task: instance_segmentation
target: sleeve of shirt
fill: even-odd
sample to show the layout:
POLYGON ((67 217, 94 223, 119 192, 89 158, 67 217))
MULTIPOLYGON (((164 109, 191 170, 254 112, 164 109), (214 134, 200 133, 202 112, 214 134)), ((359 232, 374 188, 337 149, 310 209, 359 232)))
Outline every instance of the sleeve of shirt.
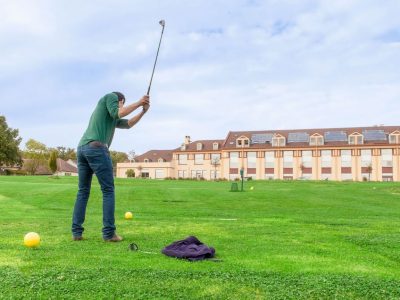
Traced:
POLYGON ((128 119, 118 119, 116 124, 116 128, 123 129, 129 129, 130 127, 128 123, 128 119))
POLYGON ((118 97, 117 95, 113 93, 110 93, 106 95, 106 106, 108 111, 110 115, 113 119, 119 119, 118 110, 119 110, 118 101, 118 97))

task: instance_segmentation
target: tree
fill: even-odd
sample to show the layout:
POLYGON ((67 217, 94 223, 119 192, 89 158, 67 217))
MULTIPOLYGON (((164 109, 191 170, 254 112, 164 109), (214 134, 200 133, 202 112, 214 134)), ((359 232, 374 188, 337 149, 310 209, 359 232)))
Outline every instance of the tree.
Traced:
POLYGON ((123 162, 128 160, 128 155, 126 153, 122 152, 114 151, 110 151, 110 155, 112 160, 113 167, 115 168, 117 163, 123 162))
POLYGON ((214 167, 214 180, 216 180, 216 169, 217 167, 220 163, 220 158, 218 157, 214 157, 211 161, 211 165, 215 166, 214 167))
POLYGON ((368 178, 369 176, 368 181, 370 181, 370 177, 373 170, 372 165, 369 165, 366 169, 366 170, 368 174, 368 178))
POLYGON ((47 147, 42 143, 33 139, 29 139, 26 143, 25 145, 26 149, 24 152, 24 158, 30 159, 24 164, 25 168, 31 175, 35 175, 40 165, 45 165, 48 158, 49 154, 47 147))
POLYGON ((4 165, 8 166, 15 165, 22 165, 21 153, 19 149, 19 145, 22 139, 22 138, 18 136, 19 133, 17 129, 13 129, 8 127, 5 116, 0 116, 0 166, 4 165))
POLYGON ((136 152, 134 150, 130 150, 128 153, 128 158, 131 163, 133 160, 134 160, 136 156, 136 152))
POLYGON ((50 155, 49 163, 49 167, 53 174, 57 171, 57 151, 52 151, 50 155))
POLYGON ((139 172, 138 177, 142 177, 142 173, 141 172, 143 168, 140 164, 137 168, 138 172, 139 172))
POLYGON ((70 160, 68 159, 75 160, 77 156, 74 148, 67 148, 63 146, 58 146, 60 147, 57 147, 53 150, 56 150, 58 155, 57 156, 62 159, 65 160, 70 160))
POLYGON ((132 169, 128 169, 126 172, 126 174, 128 178, 132 178, 135 177, 135 171, 132 169))

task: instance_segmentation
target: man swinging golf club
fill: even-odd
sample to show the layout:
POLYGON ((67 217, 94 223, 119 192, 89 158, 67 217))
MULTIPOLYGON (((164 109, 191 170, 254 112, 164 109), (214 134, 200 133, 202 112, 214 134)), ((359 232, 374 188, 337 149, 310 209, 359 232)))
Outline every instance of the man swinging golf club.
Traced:
POLYGON ((84 230, 83 226, 93 173, 97 176, 103 195, 103 238, 105 241, 116 242, 122 241, 122 237, 116 234, 115 219, 114 213, 115 209, 115 201, 113 171, 112 164, 108 148, 111 144, 115 129, 116 128, 128 129, 138 123, 150 107, 150 100, 149 96, 153 77, 166 21, 162 20, 158 23, 162 26, 162 30, 155 60, 149 85, 146 95, 136 102, 124 107, 125 99, 124 94, 117 92, 113 92, 106 95, 100 99, 90 119, 88 127, 80 141, 77 152, 78 164, 79 188, 74 208, 72 224, 72 233, 74 241, 78 241, 83 239, 82 235, 84 230), (143 107, 142 111, 130 119, 121 119, 140 107, 143 107))
POLYGON ((77 151, 79 182, 79 188, 74 208, 72 224, 72 230, 73 240, 78 241, 83 239, 82 235, 84 230, 83 223, 84 223, 87 204, 90 192, 91 184, 93 173, 97 176, 103 195, 103 228, 102 233, 104 241, 117 242, 122 241, 122 237, 116 234, 115 219, 114 215, 115 207, 113 168, 108 148, 111 144, 114 134, 115 128, 128 129, 132 127, 141 120, 144 114, 148 111, 150 104, 148 95, 144 96, 138 101, 124 107, 125 99, 124 94, 117 92, 113 92, 106 95, 100 99, 90 119, 88 127, 85 132, 79 143, 77 151), (130 119, 121 119, 134 111, 140 107, 143 107, 142 111, 130 119))

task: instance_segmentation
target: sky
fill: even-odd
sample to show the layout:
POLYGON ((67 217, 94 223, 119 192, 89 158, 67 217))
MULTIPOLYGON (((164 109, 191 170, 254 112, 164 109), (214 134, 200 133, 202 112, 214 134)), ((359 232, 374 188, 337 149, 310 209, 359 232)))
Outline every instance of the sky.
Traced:
POLYGON ((151 108, 139 123, 129 130, 116 130, 111 150, 133 152, 140 154, 152 149, 174 149, 180 146, 187 134, 193 140, 224 139, 229 131, 297 129, 387 125, 399 125, 400 99, 400 0, 373 1, 367 0, 264 0, 193 0, 189 1, 167 0, 162 1, 146 0, 81 1, 75 0, 0 0, 0 114, 5 116, 10 127, 18 129, 22 138, 21 149, 30 137, 50 147, 62 146, 75 148, 87 126, 91 114, 99 99, 108 92, 119 91, 125 94, 128 104, 137 101, 147 90, 161 33, 160 19, 165 19, 166 24, 151 91, 151 108))

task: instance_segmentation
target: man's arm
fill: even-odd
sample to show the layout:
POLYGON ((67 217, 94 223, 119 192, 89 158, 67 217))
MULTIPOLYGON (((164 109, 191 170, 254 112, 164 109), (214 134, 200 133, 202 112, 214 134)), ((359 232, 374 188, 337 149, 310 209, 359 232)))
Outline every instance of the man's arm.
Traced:
MULTIPOLYGON (((122 118, 128 115, 141 106, 149 105, 149 97, 148 95, 144 95, 138 102, 135 102, 129 105, 122 107, 119 108, 118 113, 119 118, 122 118)), ((132 126, 137 123, 137 121, 132 125, 132 126)), ((129 120, 131 120, 135 118, 134 116, 133 118, 129 120)), ((140 116, 139 120, 141 118, 140 116)))
POLYGON ((148 108, 146 110, 145 107, 142 111, 130 119, 128 120, 128 124, 130 128, 134 126, 137 122, 138 123, 145 113, 147 112, 148 108))

